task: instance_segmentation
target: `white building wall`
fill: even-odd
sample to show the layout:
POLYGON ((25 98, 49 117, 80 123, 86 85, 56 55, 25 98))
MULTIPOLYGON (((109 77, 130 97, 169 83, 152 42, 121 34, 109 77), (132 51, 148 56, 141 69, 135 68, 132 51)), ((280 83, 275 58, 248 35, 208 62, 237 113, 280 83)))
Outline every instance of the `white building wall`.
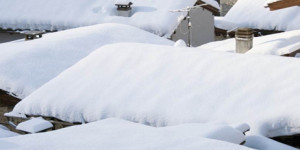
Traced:
MULTIPOLYGON (((212 12, 202 8, 197 8, 199 9, 192 10, 191 13, 191 22, 192 24, 190 37, 191 39, 191 46, 195 47, 206 43, 211 42, 215 40, 214 25, 214 17, 212 13, 212 12)), ((180 23, 180 24, 171 38, 174 41, 181 39, 188 43, 188 39, 189 35, 188 30, 188 23, 187 18, 180 23)))

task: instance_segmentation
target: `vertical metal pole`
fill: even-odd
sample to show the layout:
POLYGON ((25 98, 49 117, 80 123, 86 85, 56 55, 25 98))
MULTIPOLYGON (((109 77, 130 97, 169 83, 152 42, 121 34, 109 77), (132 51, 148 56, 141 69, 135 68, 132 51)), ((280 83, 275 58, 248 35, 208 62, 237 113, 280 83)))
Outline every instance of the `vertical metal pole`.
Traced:
POLYGON ((190 15, 190 10, 188 10, 188 47, 191 47, 191 23, 190 18, 191 20, 190 15))

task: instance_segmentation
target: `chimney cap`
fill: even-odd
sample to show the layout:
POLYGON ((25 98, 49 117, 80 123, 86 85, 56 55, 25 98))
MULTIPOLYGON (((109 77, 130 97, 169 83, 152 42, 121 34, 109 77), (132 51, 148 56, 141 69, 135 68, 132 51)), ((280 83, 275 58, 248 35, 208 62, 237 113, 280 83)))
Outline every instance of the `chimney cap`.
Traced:
POLYGON ((127 0, 117 0, 115 4, 117 6, 131 6, 133 3, 131 1, 127 0))

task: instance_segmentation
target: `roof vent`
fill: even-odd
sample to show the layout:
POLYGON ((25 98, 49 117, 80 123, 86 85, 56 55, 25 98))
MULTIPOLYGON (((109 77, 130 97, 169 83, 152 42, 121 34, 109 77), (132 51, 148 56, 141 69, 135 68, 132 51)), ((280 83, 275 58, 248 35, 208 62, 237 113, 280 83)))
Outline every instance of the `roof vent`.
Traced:
POLYGON ((236 32, 236 52, 239 53, 245 53, 250 50, 253 46, 253 30, 249 28, 239 28, 236 32))
POLYGON ((117 15, 120 16, 126 17, 130 17, 132 12, 132 8, 131 6, 133 3, 127 0, 117 0, 115 4, 117 7, 117 15))
POLYGON ((24 35, 25 35, 25 40, 32 40, 40 38, 42 38, 42 35, 46 32, 42 31, 21 31, 23 32, 19 32, 24 35))

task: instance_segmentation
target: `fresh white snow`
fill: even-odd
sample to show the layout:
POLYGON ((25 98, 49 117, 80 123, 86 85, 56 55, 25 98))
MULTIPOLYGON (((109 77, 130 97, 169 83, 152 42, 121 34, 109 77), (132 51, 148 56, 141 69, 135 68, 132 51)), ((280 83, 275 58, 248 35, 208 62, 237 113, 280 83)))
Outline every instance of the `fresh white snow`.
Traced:
MULTIPOLYGON (((269 35, 267 36, 255 37, 254 40, 253 48, 246 53, 247 54, 253 54, 274 55, 282 55, 291 53, 297 50, 300 50, 300 30, 295 30, 293 31, 286 32, 275 34, 269 35)), ((201 46, 198 48, 205 49, 206 49, 218 51, 235 52, 236 46, 235 39, 228 39, 228 40, 212 42, 201 46)))
POLYGON ((265 8, 265 4, 268 0, 238 0, 237 2, 226 15, 224 18, 216 17, 215 23, 216 27, 231 30, 237 27, 247 27, 256 29, 273 30, 275 29, 281 31, 288 31, 293 30, 300 29, 300 7, 293 7, 285 9, 274 11, 270 11, 269 8, 265 8))
POLYGON ((44 35, 43 38, 31 41, 26 41, 22 40, 1 44, 0 45, 0 89, 13 93, 19 98, 23 98, 27 96, 35 90, 86 56, 96 49, 106 44, 125 42, 133 42, 159 44, 172 45, 175 43, 168 40, 142 30, 134 27, 118 24, 101 24, 103 25, 98 25, 68 30, 44 35))
POLYGON ((181 40, 176 41, 174 45, 176 47, 187 47, 187 44, 184 42, 186 41, 184 41, 180 39, 181 40))
POLYGON ((209 126, 194 124, 190 124, 165 128, 156 128, 130 122, 117 119, 107 119, 98 122, 75 126, 51 132, 21 136, 12 138, 0 139, 0 147, 7 150, 19 149, 26 150, 54 149, 91 150, 101 149, 108 150, 175 150, 173 149, 182 150, 197 150, 201 149, 210 150, 248 150, 249 148, 236 144, 232 144, 227 142, 215 140, 210 137, 223 137, 226 139, 230 138, 235 131, 227 127, 213 128, 210 124, 209 126), (204 128, 202 127, 208 127, 209 129, 204 128))
POLYGON ((116 0, 115 4, 127 5, 132 1, 129 0, 116 0))
POLYGON ((36 133, 53 127, 52 123, 43 119, 42 117, 38 117, 36 118, 32 118, 26 121, 19 123, 16 128, 17 130, 24 131, 28 133, 36 133))
MULTIPOLYGON (((9 129, 4 126, 0 125, 0 138, 5 138, 9 137, 18 136, 19 134, 9 131, 9 129)), ((1 149, 1 145, 0 147, 1 149)))
POLYGON ((300 133, 299 100, 300 95, 299 91, 300 87, 298 83, 300 71, 300 61, 296 59, 270 56, 248 55, 215 52, 206 50, 143 44, 132 44, 116 44, 103 47, 97 50, 36 91, 18 104, 13 111, 17 113, 24 113, 30 115, 39 115, 55 117, 70 122, 81 122, 82 118, 87 122, 92 122, 111 117, 116 117, 153 126, 167 126, 185 123, 222 123, 233 124, 248 123, 251 128, 250 134, 256 134, 270 137, 282 135, 288 135, 300 133))
MULTIPOLYGON (((0 0, 0 12, 1 16, 0 21, 0 28, 25 29, 54 30, 60 30, 78 27, 103 23, 118 23, 130 25, 137 27, 162 36, 169 37, 174 31, 179 23, 177 20, 180 16, 185 15, 180 13, 171 13, 170 10, 180 9, 189 6, 193 6, 197 0, 141 0, 131 0, 133 3, 133 15, 130 17, 121 17, 117 16, 116 8, 115 4, 116 0, 99 0, 95 1, 77 0, 34 0, 0 0)), ((215 0, 214 0, 204 0, 215 7, 219 6, 215 0)))

